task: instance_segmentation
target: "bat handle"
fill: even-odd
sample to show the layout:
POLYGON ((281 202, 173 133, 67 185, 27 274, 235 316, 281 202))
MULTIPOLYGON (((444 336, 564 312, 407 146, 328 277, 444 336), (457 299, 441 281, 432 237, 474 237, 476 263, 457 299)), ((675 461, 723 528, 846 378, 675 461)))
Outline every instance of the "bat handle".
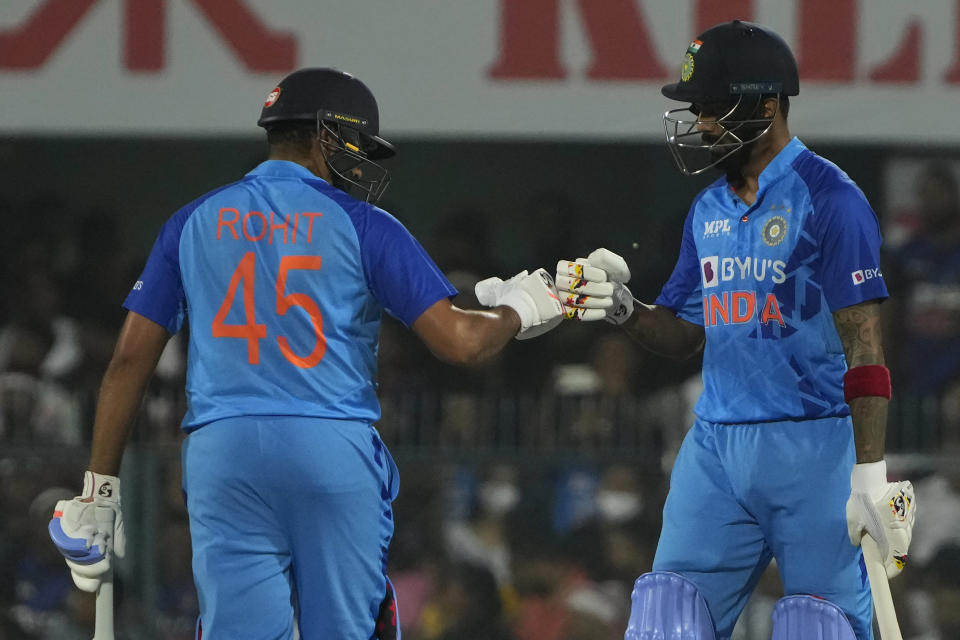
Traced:
POLYGON ((96 608, 94 640, 114 640, 114 608, 113 569, 111 568, 102 578, 96 593, 96 608))
POLYGON ((884 564, 878 545, 869 535, 864 535, 861 540, 861 546, 871 588, 880 635, 882 640, 902 640, 902 636, 899 626, 884 564))

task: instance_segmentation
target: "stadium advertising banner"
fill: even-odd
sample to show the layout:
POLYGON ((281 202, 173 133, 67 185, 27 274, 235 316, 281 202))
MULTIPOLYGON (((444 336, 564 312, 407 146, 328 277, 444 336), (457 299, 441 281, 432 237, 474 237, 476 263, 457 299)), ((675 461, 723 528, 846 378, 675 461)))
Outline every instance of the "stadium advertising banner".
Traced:
POLYGON ((791 112, 792 130, 810 139, 947 143, 960 141, 960 128, 951 124, 952 107, 960 97, 960 0, 626 0, 423 0, 342 2, 309 0, 6 0, 0 4, 0 84, 4 98, 0 127, 5 134, 222 136, 252 135, 262 101, 284 74, 300 66, 333 66, 352 72, 368 84, 380 100, 382 131, 391 136, 548 139, 552 138, 653 140, 664 136, 660 116, 671 104, 659 94, 660 85, 678 80, 685 51, 695 35, 711 25, 737 17, 759 22, 779 31, 793 48, 800 64, 801 91, 791 112))

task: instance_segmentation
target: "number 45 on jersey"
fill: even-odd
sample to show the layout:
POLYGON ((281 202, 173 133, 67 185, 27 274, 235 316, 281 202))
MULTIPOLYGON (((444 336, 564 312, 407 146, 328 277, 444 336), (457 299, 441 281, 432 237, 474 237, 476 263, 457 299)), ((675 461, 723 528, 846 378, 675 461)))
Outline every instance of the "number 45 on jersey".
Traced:
MULTIPOLYGON (((248 362, 255 365, 259 363, 260 340, 267 337, 266 325, 256 323, 254 289, 255 265, 255 252, 246 252, 232 275, 225 297, 212 323, 212 334, 214 338, 233 338, 246 339, 248 348, 248 362), (226 324, 225 320, 233 304, 242 282, 245 324, 226 324)), ((282 256, 275 285, 276 295, 276 314, 283 316, 293 306, 302 308, 310 318, 315 337, 313 349, 308 355, 301 356, 294 352, 285 336, 277 336, 277 343, 284 357, 295 366, 302 368, 312 368, 323 358, 326 348, 326 341, 324 336, 322 315, 316 302, 304 293, 285 293, 287 276, 290 270, 319 270, 321 266, 321 256, 282 256)))

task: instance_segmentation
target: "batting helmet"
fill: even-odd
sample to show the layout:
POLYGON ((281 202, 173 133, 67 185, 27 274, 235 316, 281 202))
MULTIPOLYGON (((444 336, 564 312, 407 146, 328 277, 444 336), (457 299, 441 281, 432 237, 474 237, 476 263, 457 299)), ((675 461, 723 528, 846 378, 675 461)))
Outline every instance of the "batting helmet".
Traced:
POLYGON ((681 69, 681 81, 662 87, 662 94, 670 99, 692 103, 709 100, 726 100, 744 94, 775 94, 791 96, 799 94, 799 79, 797 65, 789 46, 778 34, 757 24, 736 20, 712 27, 698 36, 687 49, 681 69))
POLYGON ((277 123, 294 121, 327 122, 344 126, 357 131, 363 143, 362 147, 367 157, 373 159, 389 158, 395 154, 394 146, 379 136, 379 114, 376 100, 367 86, 349 73, 329 68, 306 68, 294 72, 283 79, 269 94, 264 104, 257 124, 266 129, 277 123))
POLYGON ((735 174, 748 157, 748 148, 771 129, 777 113, 786 112, 787 97, 799 94, 799 80, 796 62, 788 46, 780 36, 761 25, 735 20, 709 28, 692 41, 685 52, 679 81, 662 87, 661 92, 666 98, 691 103, 690 107, 668 110, 663 117, 668 146, 680 170, 686 175, 695 175, 718 165, 735 174), (762 106, 767 98, 777 98, 777 108, 773 116, 763 113, 762 106), (701 131, 701 126, 708 121, 712 130, 709 135, 701 131))

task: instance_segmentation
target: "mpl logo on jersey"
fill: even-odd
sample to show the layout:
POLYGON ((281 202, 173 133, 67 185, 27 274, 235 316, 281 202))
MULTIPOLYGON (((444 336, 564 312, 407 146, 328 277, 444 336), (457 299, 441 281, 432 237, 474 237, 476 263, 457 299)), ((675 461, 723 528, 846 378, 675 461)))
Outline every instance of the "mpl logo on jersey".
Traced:
POLYGON ((879 268, 875 268, 871 269, 863 269, 857 270, 851 273, 852 280, 854 285, 860 285, 869 280, 876 279, 882 279, 883 275, 879 268))
POLYGON ((714 238, 719 237, 722 235, 729 235, 731 230, 730 219, 721 219, 719 220, 707 221, 704 223, 705 227, 704 231, 703 238, 714 238))

